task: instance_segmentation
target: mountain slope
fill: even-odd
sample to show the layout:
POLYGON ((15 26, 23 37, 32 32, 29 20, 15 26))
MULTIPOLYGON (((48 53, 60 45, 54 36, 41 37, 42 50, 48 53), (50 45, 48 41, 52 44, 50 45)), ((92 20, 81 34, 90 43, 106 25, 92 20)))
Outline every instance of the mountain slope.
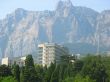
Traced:
POLYGON ((49 10, 43 11, 29 11, 19 8, 12 13, 6 16, 6 18, 2 20, 0 20, 0 46, 3 56, 10 56, 14 55, 15 56, 19 56, 27 54, 36 54, 37 52, 37 45, 38 43, 47 42, 65 43, 78 44, 89 44, 93 46, 97 46, 98 41, 98 37, 100 34, 100 38, 101 47, 106 46, 104 47, 109 47, 110 45, 109 40, 110 42, 110 11, 104 11, 101 13, 99 13, 89 8, 83 7, 79 7, 73 6, 73 5, 70 0, 66 1, 59 1, 55 10, 53 11, 47 11, 49 10))

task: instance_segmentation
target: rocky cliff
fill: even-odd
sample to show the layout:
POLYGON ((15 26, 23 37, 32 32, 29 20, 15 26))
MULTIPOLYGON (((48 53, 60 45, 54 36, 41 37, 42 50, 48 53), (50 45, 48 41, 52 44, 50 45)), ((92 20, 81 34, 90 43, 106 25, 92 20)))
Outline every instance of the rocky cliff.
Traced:
POLYGON ((71 44, 80 43, 89 44, 95 46, 96 46, 99 42, 101 47, 110 47, 110 11, 108 10, 104 11, 100 13, 97 12, 92 9, 84 7, 80 7, 74 6, 70 0, 64 1, 62 1, 60 0, 57 5, 56 9, 53 11, 45 10, 47 11, 28 11, 21 8, 16 9, 15 11, 10 14, 7 15, 5 19, 1 20, 0 21, 0 50, 4 57, 9 56, 15 55, 13 56, 19 56, 27 54, 35 54, 37 51, 37 44, 43 42, 53 42, 65 44, 66 43, 73 43, 71 44))

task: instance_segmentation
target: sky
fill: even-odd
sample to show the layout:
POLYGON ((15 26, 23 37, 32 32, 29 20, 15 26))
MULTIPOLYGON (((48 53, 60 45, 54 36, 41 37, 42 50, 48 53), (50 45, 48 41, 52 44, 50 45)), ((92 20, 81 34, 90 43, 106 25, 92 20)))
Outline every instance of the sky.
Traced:
MULTIPOLYGON (((5 18, 6 15, 10 13, 11 13, 18 8, 22 8, 28 10, 36 11, 51 10, 55 10, 57 4, 59 0, 0 0, 0 19, 1 19, 5 18)), ((104 10, 110 10, 110 0, 71 0, 74 6, 84 6, 90 8, 91 8, 99 12, 103 11, 104 10)), ((66 0, 62 0, 64 1, 66 0)))

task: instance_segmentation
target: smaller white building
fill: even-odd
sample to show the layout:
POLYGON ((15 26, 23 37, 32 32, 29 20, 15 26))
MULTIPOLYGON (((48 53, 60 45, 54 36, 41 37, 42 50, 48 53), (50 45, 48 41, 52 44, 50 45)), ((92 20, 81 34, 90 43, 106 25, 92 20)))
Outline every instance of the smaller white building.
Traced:
POLYGON ((3 64, 11 66, 12 65, 15 63, 19 65, 20 66, 24 66, 25 64, 25 62, 26 56, 22 57, 20 57, 10 58, 9 57, 3 58, 1 60, 1 65, 3 65, 3 64))
POLYGON ((25 64, 26 56, 22 57, 19 57, 14 59, 14 63, 15 61, 17 65, 18 64, 20 67, 25 66, 25 64))
POLYGON ((2 58, 1 62, 2 66, 3 64, 8 65, 12 65, 13 64, 13 60, 11 58, 7 57, 6 58, 2 58))

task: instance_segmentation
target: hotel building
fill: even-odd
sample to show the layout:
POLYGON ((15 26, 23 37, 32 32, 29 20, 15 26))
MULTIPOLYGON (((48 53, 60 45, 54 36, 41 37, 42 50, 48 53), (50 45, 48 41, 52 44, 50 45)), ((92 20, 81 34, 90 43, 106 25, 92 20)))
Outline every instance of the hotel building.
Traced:
POLYGON ((55 63, 53 62, 59 63, 61 56, 70 54, 68 53, 68 49, 66 47, 53 43, 45 43, 43 44, 39 44, 38 47, 38 64, 43 65, 41 66, 45 66, 46 64, 47 68, 52 62, 55 63))

